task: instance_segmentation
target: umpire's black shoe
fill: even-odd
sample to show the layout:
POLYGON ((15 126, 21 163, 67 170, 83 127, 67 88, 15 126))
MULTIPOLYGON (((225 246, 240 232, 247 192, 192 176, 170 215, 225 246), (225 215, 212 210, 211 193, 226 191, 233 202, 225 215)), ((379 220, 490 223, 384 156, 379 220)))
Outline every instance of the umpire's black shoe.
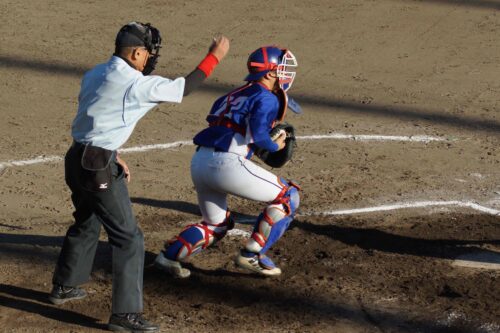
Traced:
POLYGON ((68 287, 56 284, 55 284, 49 296, 49 300, 54 304, 59 305, 69 301, 86 298, 87 294, 83 289, 76 287, 68 287))
POLYGON ((159 330, 158 326, 144 319, 140 313, 127 313, 123 314, 112 314, 109 321, 108 325, 108 329, 112 331, 139 332, 154 332, 159 330))

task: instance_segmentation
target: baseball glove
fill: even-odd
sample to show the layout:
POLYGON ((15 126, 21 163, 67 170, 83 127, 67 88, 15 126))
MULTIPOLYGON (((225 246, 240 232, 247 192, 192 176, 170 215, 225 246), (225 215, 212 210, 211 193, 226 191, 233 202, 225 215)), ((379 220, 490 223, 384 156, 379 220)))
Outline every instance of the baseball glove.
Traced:
POLYGON ((282 130, 286 131, 287 136, 285 140, 285 147, 279 151, 273 152, 263 149, 257 149, 255 153, 263 162, 270 166, 274 168, 279 168, 283 167, 286 163, 292 159, 294 149, 296 145, 295 130, 293 126, 287 123, 280 123, 273 128, 270 133, 270 136, 273 141, 278 138, 282 130))

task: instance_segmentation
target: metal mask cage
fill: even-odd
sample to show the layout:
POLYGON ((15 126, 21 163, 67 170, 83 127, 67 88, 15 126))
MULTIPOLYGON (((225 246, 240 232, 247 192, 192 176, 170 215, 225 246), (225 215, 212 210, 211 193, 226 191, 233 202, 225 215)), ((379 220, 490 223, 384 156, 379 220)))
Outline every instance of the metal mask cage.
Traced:
POLYGON ((277 74, 279 82, 280 87, 286 92, 291 87, 293 82, 296 75, 294 68, 298 66, 296 58, 290 50, 284 50, 285 52, 282 58, 280 63, 277 67, 277 74))
POLYGON ((152 54, 155 50, 157 54, 158 53, 160 48, 161 48, 161 44, 162 40, 160 35, 159 30, 153 27, 148 23, 146 26, 148 27, 148 32, 147 30, 148 38, 148 51, 152 54))
POLYGON ((145 46, 150 54, 145 67, 142 73, 145 75, 149 75, 155 69, 158 59, 161 46, 161 42, 162 40, 158 29, 152 27, 150 23, 145 24, 141 24, 146 28, 146 30, 144 38, 145 46))

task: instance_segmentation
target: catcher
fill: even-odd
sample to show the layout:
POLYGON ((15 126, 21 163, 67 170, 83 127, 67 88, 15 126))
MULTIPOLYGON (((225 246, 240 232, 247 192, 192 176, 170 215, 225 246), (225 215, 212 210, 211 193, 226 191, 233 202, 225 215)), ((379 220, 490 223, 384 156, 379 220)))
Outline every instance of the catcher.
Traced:
POLYGON ((191 273, 179 263, 224 237, 228 230, 232 229, 234 224, 227 206, 227 195, 230 194, 255 201, 266 202, 267 206, 257 219, 251 237, 235 259, 236 265, 267 276, 281 275, 281 271, 266 254, 269 249, 283 234, 290 224, 299 205, 299 187, 292 182, 279 177, 255 164, 250 159, 254 153, 272 167, 282 167, 291 157, 295 141, 293 126, 285 124, 277 124, 284 119, 287 107, 300 114, 300 107, 290 99, 290 104, 286 92, 292 84, 295 77, 296 58, 289 50, 269 46, 259 48, 250 55, 247 63, 249 72, 245 80, 247 84, 216 100, 207 118, 209 126, 194 137, 194 143, 198 146, 191 162, 191 176, 197 192, 198 200, 203 219, 201 223, 190 225, 166 245, 155 260, 155 266, 176 277, 187 278, 191 273))

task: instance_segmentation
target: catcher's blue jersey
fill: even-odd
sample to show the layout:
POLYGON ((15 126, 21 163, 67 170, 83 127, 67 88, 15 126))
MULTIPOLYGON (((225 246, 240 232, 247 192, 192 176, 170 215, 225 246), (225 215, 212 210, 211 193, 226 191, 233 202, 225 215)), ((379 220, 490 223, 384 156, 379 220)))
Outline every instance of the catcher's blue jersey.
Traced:
POLYGON ((253 145, 273 152, 278 150, 278 145, 270 139, 269 133, 273 126, 279 112, 280 104, 277 96, 259 83, 250 83, 227 94, 217 99, 213 105, 207 119, 209 127, 203 130, 196 135, 193 140, 196 145, 215 148, 219 151, 232 152, 251 158, 253 151, 253 145))

